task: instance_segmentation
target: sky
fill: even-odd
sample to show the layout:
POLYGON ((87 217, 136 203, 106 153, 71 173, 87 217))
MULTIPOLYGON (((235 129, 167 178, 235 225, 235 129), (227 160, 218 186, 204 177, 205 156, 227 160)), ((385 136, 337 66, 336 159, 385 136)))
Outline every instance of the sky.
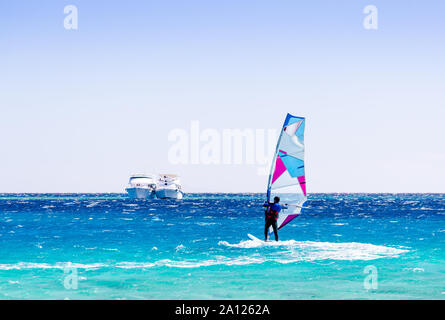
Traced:
POLYGON ((201 159, 192 163, 190 154, 186 163, 175 164, 168 155, 178 143, 168 138, 175 132, 187 133, 181 143, 183 150, 191 150, 193 144, 201 153, 206 144, 205 130, 221 135, 224 130, 279 130, 287 113, 306 118, 305 147, 307 193, 326 192, 445 192, 445 1, 299 1, 227 0, 223 1, 183 0, 155 1, 18 0, 0 2, 0 193, 31 192, 123 192, 130 173, 180 173, 184 192, 266 192, 267 176, 258 172, 266 165, 253 162, 206 164, 201 159), (64 28, 65 5, 75 5, 78 11, 78 30, 68 30, 64 28), (364 29, 363 21, 367 15, 363 11, 368 4, 378 8, 378 29, 364 29), (199 123, 199 141, 194 141, 190 129, 199 123))

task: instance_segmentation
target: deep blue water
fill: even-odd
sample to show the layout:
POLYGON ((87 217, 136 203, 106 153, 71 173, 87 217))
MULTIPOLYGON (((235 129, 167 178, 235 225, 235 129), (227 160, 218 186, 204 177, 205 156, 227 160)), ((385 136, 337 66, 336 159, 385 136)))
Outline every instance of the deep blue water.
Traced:
POLYGON ((247 232, 262 238, 263 218, 263 194, 189 194, 182 200, 131 200, 120 194, 0 194, 0 299, 282 299, 445 299, 445 195, 439 194, 312 194, 301 215, 280 231, 280 242, 265 243, 249 240, 247 232), (374 270, 372 283, 364 270, 374 270), (365 286, 371 283, 376 287, 365 286))

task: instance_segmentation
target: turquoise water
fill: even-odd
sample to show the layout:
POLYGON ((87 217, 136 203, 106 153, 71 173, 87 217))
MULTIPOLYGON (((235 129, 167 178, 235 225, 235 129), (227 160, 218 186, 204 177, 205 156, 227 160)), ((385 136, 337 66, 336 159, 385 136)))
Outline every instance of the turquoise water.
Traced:
POLYGON ((0 194, 0 299, 445 299, 445 196, 440 194, 312 194, 301 215, 280 231, 280 242, 265 243, 248 239, 247 232, 262 238, 263 218, 263 194, 190 194, 180 201, 168 200, 131 200, 120 194, 38 194, 0 194), (372 283, 364 271, 367 266, 374 270, 372 283))

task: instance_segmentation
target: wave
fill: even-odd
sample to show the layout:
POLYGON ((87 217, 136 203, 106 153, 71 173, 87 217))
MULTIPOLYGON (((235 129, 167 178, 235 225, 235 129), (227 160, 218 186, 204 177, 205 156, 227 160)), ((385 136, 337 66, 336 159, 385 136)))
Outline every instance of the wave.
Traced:
POLYGON ((249 257, 242 257, 232 258, 224 257, 220 257, 217 259, 212 259, 197 261, 188 260, 180 261, 167 259, 163 259, 152 263, 148 262, 124 262, 116 264, 115 267, 119 268, 130 269, 136 269, 158 267, 188 268, 195 268, 212 266, 221 265, 231 266, 232 265, 245 265, 263 263, 268 259, 263 258, 249 257))
MULTIPOLYGON (((297 250, 291 249, 272 256, 255 254, 248 256, 229 257, 219 256, 213 259, 197 260, 199 259, 179 260, 164 259, 152 262, 121 262, 113 264, 95 263, 88 264, 72 263, 65 263, 59 262, 54 264, 40 263, 32 263, 22 262, 14 264, 0 264, 0 270, 54 269, 64 269, 68 267, 80 269, 91 270, 102 268, 140 269, 160 267, 181 268, 194 268, 216 266, 237 266, 266 263, 271 262, 282 264, 322 260, 372 260, 387 257, 395 257, 409 251, 390 247, 378 246, 370 244, 350 243, 337 244, 331 243, 296 243, 300 245, 297 250)), ((278 247, 284 247, 289 246, 289 242, 295 242, 291 240, 280 243, 274 243, 266 244, 263 246, 278 247)), ((222 241, 220 244, 235 247, 222 241)), ((246 248, 256 248, 248 243, 246 248)), ((245 248, 244 244, 238 244, 245 248)), ((412 270, 415 272, 420 270, 412 270)))
POLYGON ((218 245, 234 248, 241 248, 245 249, 271 247, 285 247, 289 256, 298 259, 289 262, 304 261, 325 260, 329 259, 334 260, 371 260, 388 257, 397 257, 401 254, 408 252, 408 250, 385 246, 354 242, 344 243, 319 242, 309 241, 297 241, 293 240, 283 241, 271 241, 265 242, 257 240, 246 240, 235 244, 231 244, 225 241, 220 241, 218 245))
POLYGON ((209 223, 205 222, 197 222, 196 224, 200 226, 205 226, 216 225, 216 223, 212 222, 209 223))
POLYGON ((98 206, 96 205, 100 204, 100 201, 94 201, 90 203, 85 206, 89 208, 93 207, 98 206))
POLYGON ((184 245, 181 244, 179 245, 175 248, 176 253, 177 252, 185 250, 186 247, 184 245))
POLYGON ((22 262, 14 264, 0 264, 0 270, 18 270, 41 269, 59 269, 63 270, 66 268, 70 268, 92 270, 102 268, 140 269, 159 267, 188 268, 194 268, 219 265, 225 265, 229 266, 234 265, 246 265, 254 263, 262 263, 268 260, 264 258, 246 257, 231 258, 225 257, 219 257, 218 259, 200 260, 202 261, 185 260, 181 261, 177 260, 164 259, 153 262, 122 262, 114 264, 93 263, 89 264, 71 263, 65 263, 59 262, 54 264, 40 263, 22 262))
MULTIPOLYGON (((260 253, 256 250, 253 254, 228 257, 222 255, 218 255, 208 259, 189 259, 179 260, 163 259, 155 261, 139 262, 118 262, 113 264, 97 263, 88 263, 88 264, 65 262, 59 262, 52 264, 45 263, 23 262, 8 264, 0 264, 0 270, 58 269, 73 268, 91 270, 102 268, 139 269, 162 267, 177 268, 194 268, 216 266, 237 266, 267 263, 275 263, 284 264, 325 260, 346 260, 350 261, 359 260, 371 260, 383 258, 394 258, 404 253, 408 252, 408 250, 386 246, 352 242, 346 243, 317 242, 309 241, 301 241, 291 240, 274 242, 276 241, 265 242, 258 240, 246 240, 235 244, 231 244, 225 241, 220 241, 218 245, 230 248, 239 249, 250 249, 275 248, 275 250, 264 250, 260 253)), ((175 251, 181 251, 186 248, 180 244, 175 251)), ((420 268, 415 268, 413 272, 421 272, 420 268)), ((151 250, 158 250, 154 246, 151 250)))
POLYGON ((24 262, 20 262, 15 264, 0 264, 0 270, 15 270, 38 269, 63 269, 67 268, 86 269, 96 269, 102 267, 106 267, 107 265, 102 263, 82 264, 78 263, 60 262, 54 264, 40 263, 24 262))

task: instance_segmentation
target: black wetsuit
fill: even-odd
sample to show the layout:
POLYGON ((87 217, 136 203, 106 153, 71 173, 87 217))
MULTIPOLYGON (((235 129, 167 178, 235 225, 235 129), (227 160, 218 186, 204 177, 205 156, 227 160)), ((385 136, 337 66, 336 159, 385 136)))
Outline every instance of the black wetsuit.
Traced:
POLYGON ((283 207, 277 203, 267 203, 267 201, 263 206, 268 208, 265 211, 265 238, 267 241, 269 227, 272 226, 274 233, 276 242, 277 240, 278 242, 278 230, 277 225, 278 215, 281 210, 283 207))

